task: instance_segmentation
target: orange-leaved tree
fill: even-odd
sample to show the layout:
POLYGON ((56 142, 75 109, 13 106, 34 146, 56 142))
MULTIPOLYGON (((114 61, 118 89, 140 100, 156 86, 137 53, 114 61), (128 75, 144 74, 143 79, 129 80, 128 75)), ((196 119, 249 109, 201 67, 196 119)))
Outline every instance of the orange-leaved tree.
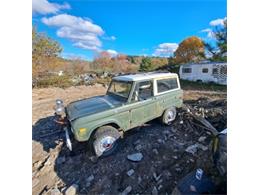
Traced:
POLYGON ((199 38, 195 36, 192 36, 182 41, 179 45, 177 49, 174 53, 175 57, 175 63, 178 64, 193 62, 197 62, 205 58, 204 49, 204 45, 203 41, 199 38))

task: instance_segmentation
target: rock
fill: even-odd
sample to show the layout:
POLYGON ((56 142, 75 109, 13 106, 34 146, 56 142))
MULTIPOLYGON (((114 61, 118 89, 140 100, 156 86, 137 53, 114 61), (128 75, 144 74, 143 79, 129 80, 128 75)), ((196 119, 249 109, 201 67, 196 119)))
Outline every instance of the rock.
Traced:
POLYGON ((176 161, 178 158, 177 156, 173 156, 173 157, 176 161))
POLYGON ((208 147, 201 144, 197 144, 197 147, 203 150, 204 151, 208 150, 208 147))
POLYGON ((175 171, 179 173, 180 172, 183 170, 179 167, 178 167, 174 169, 176 170, 175 171))
POLYGON ((159 153, 157 149, 156 148, 152 150, 157 156, 159 153))
POLYGON ((161 177, 161 175, 157 176, 156 173, 153 173, 153 176, 156 181, 158 181, 161 177))
POLYGON ((76 193, 78 189, 78 185, 76 184, 71 185, 65 192, 65 195, 76 195, 76 193))
POLYGON ((143 156, 142 153, 133 153, 135 154, 127 155, 127 159, 134 162, 138 162, 142 160, 143 156))
POLYGON ((193 156, 197 151, 197 146, 198 148, 197 144, 193 144, 195 145, 188 146, 185 150, 187 152, 192 154, 193 156))
POLYGON ((132 187, 130 186, 129 186, 120 194, 122 195, 126 195, 130 193, 132 191, 132 187))
POLYGON ((86 179, 86 187, 89 187, 90 186, 92 181, 94 180, 94 176, 92 175, 87 178, 86 179))
POLYGON ((57 164, 63 164, 66 160, 65 156, 61 157, 60 156, 57 160, 57 164))
POLYGON ((92 182, 94 180, 94 176, 93 175, 89 176, 86 180, 88 182, 92 182))
POLYGON ((51 195, 61 195, 63 194, 59 191, 60 190, 56 188, 51 190, 51 195))
POLYGON ((206 140, 206 136, 202 136, 197 140, 200 142, 204 142, 206 140))
POLYGON ((97 163, 98 159, 96 156, 92 156, 88 158, 94 163, 97 163))
POLYGON ((132 169, 130 169, 127 173, 127 174, 129 177, 133 175, 135 171, 132 169))
POLYGON ((139 144, 140 145, 136 145, 135 148, 137 151, 141 150, 142 146, 139 144))
POLYGON ((165 142, 161 139, 158 139, 157 142, 162 144, 163 143, 165 142))
POLYGON ((158 195, 158 191, 156 187, 157 186, 154 186, 152 191, 152 195, 158 195))
POLYGON ((178 123, 183 124, 183 120, 182 120, 178 123))

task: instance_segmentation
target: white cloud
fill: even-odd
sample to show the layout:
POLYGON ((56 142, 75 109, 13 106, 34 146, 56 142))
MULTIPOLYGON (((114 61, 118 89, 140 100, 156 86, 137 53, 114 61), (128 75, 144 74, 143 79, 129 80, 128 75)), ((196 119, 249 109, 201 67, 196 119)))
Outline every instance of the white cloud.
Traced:
POLYGON ((209 28, 205 29, 204 29, 199 32, 203 32, 207 33, 207 37, 210 38, 214 38, 215 37, 214 34, 213 30, 209 28))
POLYGON ((108 49, 110 50, 106 50, 107 54, 108 52, 111 57, 116 57, 118 54, 118 52, 114 50, 108 49))
POLYGON ((116 40, 116 37, 114 36, 104 36, 103 39, 106 40, 112 41, 116 40))
POLYGON ((55 3, 51 3, 46 0, 32 0, 32 11, 33 13, 44 14, 55 14, 61 10, 64 9, 70 9, 70 5, 68 3, 60 4, 55 3))
POLYGON ((166 57, 172 56, 174 52, 175 52, 178 47, 178 44, 176 43, 161 43, 163 44, 159 44, 155 50, 155 53, 154 51, 153 56, 157 56, 166 57))
POLYGON ((73 42, 73 45, 80 48, 85 49, 99 51, 102 45, 102 43, 99 38, 100 35, 101 37, 104 33, 103 29, 88 19, 83 19, 83 18, 70 15, 66 14, 61 14, 52 17, 46 18, 47 17, 42 18, 42 22, 47 25, 50 26, 58 27, 57 34, 57 36, 62 38, 66 38, 73 42))
POLYGON ((226 18, 213 20, 209 23, 210 25, 211 26, 220 26, 218 25, 224 26, 224 21, 228 18, 224 17, 226 18))

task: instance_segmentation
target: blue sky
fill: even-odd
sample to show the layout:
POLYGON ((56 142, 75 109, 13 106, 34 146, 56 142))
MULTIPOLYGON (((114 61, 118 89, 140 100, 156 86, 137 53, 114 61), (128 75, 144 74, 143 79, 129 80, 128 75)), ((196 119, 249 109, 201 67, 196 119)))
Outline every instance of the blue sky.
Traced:
POLYGON ((113 55, 120 53, 132 55, 165 56, 169 56, 177 48, 179 43, 184 39, 193 35, 198 36, 207 41, 215 42, 211 35, 211 31, 215 26, 222 25, 223 21, 227 14, 226 0, 175 0, 160 1, 136 0, 131 1, 79 0, 56 1, 38 0, 33 0, 32 8, 33 12, 33 25, 37 25, 38 31, 46 32, 46 34, 59 42, 63 48, 62 56, 68 58, 77 56, 91 61, 98 52, 107 51, 113 55))

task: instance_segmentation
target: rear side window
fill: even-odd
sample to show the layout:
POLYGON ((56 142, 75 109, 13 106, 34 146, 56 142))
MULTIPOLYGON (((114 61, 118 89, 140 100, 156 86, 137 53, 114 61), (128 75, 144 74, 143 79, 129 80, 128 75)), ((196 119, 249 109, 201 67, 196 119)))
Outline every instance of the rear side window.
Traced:
POLYGON ((175 89, 179 88, 178 87, 178 85, 177 78, 168 78, 170 79, 165 79, 157 80, 157 87, 158 93, 159 93, 175 89))
POLYGON ((191 73, 192 71, 192 69, 190 68, 182 68, 182 73, 191 73))

